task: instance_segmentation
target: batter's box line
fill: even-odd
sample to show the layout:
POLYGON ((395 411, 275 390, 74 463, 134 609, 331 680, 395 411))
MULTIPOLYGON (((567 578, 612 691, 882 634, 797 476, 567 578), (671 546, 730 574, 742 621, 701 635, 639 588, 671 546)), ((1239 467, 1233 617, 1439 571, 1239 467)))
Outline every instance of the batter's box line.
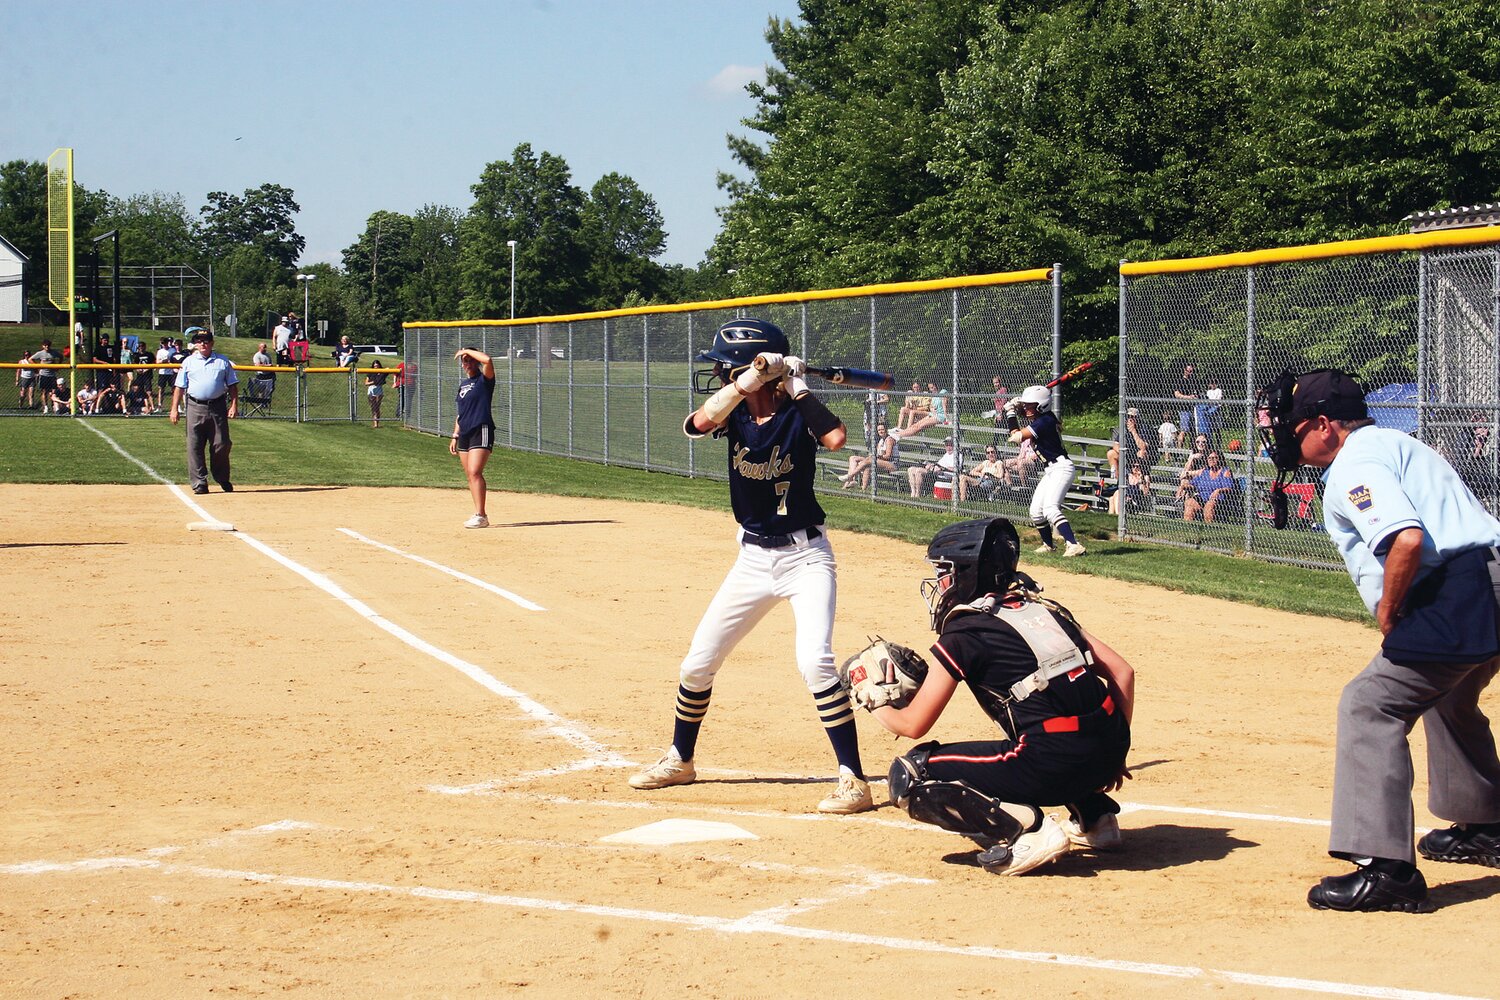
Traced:
POLYGON ((113 868, 157 872, 165 876, 181 876, 357 894, 393 896, 440 902, 469 903, 513 909, 645 922, 730 934, 757 934, 865 947, 875 956, 895 951, 950 955, 962 958, 1090 969, 1098 971, 1197 981, 1215 985, 1226 982, 1253 987, 1328 994, 1351 995, 1389 1000, 1483 1000, 1477 997, 1217 969, 1113 959, 1056 952, 1033 952, 795 926, 776 920, 769 911, 733 918, 564 901, 480 891, 418 886, 400 887, 386 884, 187 865, 151 860, 117 858, 90 860, 90 870, 113 868))

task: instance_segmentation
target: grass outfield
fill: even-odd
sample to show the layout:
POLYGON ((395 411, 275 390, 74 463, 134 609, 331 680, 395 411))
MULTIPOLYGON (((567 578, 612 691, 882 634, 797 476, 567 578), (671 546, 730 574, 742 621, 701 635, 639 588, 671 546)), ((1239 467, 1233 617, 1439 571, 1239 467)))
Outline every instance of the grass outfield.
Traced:
MULTIPOLYGON (((1113 519, 1098 514, 1072 513, 1070 517, 1091 551, 1083 560, 1023 556, 1023 564, 1043 578, 1060 571, 1078 572, 1307 614, 1364 622, 1369 620, 1350 583, 1342 575, 1201 552, 1112 539, 1113 519)), ((339 485, 465 488, 456 460, 447 453, 447 439, 390 427, 377 430, 361 425, 305 425, 266 421, 237 421, 233 424, 235 481, 245 485, 339 485)), ((727 491, 724 483, 499 449, 487 469, 494 490, 670 503, 725 511, 729 530, 727 491)), ((73 418, 0 418, 0 483, 146 484, 155 481, 73 418)), ((823 494, 819 499, 834 527, 923 543, 951 518, 943 513, 823 494)), ((168 478, 186 483, 182 431, 161 418, 103 419, 92 422, 124 449, 168 478)), ((1034 532, 1023 528, 1023 543, 1034 543, 1034 532)), ((1181 631, 1190 632, 1192 623, 1182 622, 1181 631)))

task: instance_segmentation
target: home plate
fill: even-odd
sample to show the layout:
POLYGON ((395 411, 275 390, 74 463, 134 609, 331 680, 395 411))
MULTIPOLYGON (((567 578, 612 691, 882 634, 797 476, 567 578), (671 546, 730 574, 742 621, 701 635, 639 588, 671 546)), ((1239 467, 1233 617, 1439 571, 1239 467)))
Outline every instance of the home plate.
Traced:
POLYGON ((759 839, 756 835, 733 824, 721 822, 679 819, 668 819, 603 837, 600 842, 652 845, 664 845, 725 840, 754 840, 759 839))

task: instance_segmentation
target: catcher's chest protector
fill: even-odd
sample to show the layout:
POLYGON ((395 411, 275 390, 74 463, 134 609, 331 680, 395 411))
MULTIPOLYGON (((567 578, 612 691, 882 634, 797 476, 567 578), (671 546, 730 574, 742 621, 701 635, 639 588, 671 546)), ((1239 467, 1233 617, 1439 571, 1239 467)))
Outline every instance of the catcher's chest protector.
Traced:
POLYGON ((1088 666, 1094 661, 1090 652, 1080 648, 1063 628, 1044 604, 1028 601, 1014 607, 1006 605, 990 596, 962 608, 987 613, 1010 626, 1027 645, 1035 657, 1038 666, 1036 671, 1012 685, 1009 691, 1011 701, 1023 701, 1032 694, 1047 687, 1050 681, 1088 666))

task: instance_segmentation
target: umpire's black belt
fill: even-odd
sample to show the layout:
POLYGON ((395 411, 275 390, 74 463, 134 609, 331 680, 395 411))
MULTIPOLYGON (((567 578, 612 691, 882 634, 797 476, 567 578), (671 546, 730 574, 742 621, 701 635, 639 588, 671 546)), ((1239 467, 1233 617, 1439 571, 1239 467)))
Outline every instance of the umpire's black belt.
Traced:
MULTIPOLYGON (((778 548, 791 546, 803 542, 803 532, 781 535, 762 535, 753 533, 747 530, 742 530, 742 539, 743 543, 765 548, 778 548)), ((805 540, 809 542, 816 538, 820 537, 822 533, 818 526, 812 526, 805 530, 805 540)))
POLYGON ((206 406, 213 406, 225 401, 225 395, 206 400, 187 395, 188 400, 199 405, 206 406))

